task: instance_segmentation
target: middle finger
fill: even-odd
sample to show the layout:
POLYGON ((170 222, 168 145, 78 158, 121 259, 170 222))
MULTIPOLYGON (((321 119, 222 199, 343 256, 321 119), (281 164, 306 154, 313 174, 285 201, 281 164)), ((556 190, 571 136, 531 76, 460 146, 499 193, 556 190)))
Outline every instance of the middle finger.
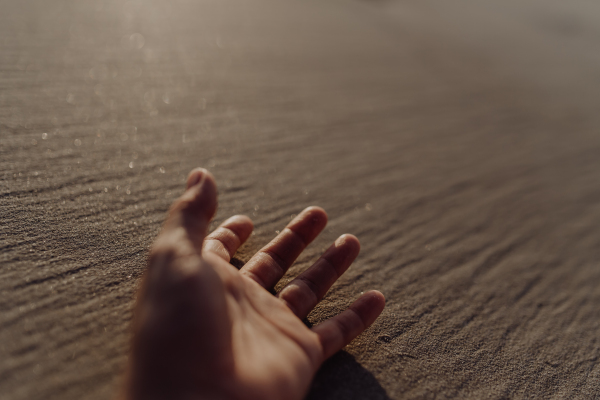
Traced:
POLYGON ((248 261, 240 271, 243 274, 254 280, 266 289, 271 289, 277 283, 300 254, 306 247, 323 229, 327 222, 327 216, 324 210, 319 207, 309 207, 300 213, 297 217, 292 220, 280 234, 248 261))

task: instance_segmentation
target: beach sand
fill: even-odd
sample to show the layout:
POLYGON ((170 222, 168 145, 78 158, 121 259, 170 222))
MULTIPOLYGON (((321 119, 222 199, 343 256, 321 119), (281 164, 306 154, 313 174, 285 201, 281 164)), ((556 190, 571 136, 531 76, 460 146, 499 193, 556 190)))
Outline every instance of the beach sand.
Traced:
POLYGON ((208 168, 219 182, 220 204, 215 224, 238 212, 251 216, 257 229, 234 261, 241 265, 305 206, 320 205, 329 212, 329 226, 284 277, 283 283, 308 266, 340 233, 354 233, 363 244, 360 256, 308 319, 314 324, 341 311, 364 290, 381 289, 388 306, 372 327, 318 371, 309 399, 516 398, 600 397, 600 240, 599 31, 593 17, 597 7, 581 0, 567 7, 556 2, 506 2, 502 5, 462 0, 453 8, 441 1, 399 2, 228 0, 111 2, 4 1, 0 9, 0 399, 106 399, 112 397, 127 356, 128 328, 135 289, 144 270, 148 250, 172 201, 182 193, 186 174, 197 165, 208 168))

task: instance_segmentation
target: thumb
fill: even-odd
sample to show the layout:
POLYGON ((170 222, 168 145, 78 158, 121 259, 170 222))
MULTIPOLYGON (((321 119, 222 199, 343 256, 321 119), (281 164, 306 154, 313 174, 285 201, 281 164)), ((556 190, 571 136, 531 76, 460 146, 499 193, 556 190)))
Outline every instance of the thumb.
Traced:
POLYGON ((209 224, 216 211, 217 205, 217 190, 215 180, 211 173, 202 168, 198 168, 191 171, 187 179, 187 188, 184 193, 172 206, 164 226, 165 231, 174 230, 180 228, 184 228, 195 243, 201 247, 203 239, 206 235, 209 224))

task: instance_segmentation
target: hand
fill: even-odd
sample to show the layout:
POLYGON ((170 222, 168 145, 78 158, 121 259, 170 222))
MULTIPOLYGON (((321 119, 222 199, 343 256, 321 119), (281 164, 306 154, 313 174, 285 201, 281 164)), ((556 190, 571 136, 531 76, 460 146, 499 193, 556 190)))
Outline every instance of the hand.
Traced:
POLYGON ((233 216, 205 238, 207 227, 217 208, 216 185, 213 176, 205 170, 197 169, 190 174, 187 181, 187 190, 171 209, 162 231, 152 248, 148 268, 138 295, 133 326, 133 341, 124 394, 128 399, 302 399, 307 392, 311 381, 322 362, 345 346, 371 324, 383 310, 385 301, 381 292, 373 291, 364 294, 344 312, 310 329, 302 321, 358 255, 360 244, 353 235, 342 235, 315 263, 286 286, 275 296, 269 292, 299 255, 326 225, 327 217, 322 208, 310 207, 303 211, 270 243, 262 249, 239 271, 229 263, 231 257, 252 232, 253 224, 247 216, 233 216))

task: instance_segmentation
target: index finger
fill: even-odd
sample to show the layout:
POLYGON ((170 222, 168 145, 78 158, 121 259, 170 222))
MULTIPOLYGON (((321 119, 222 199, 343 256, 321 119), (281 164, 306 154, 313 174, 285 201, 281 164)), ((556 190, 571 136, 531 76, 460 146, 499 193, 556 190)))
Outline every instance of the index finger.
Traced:
POLYGON ((241 215, 236 215, 223 222, 219 227, 205 238, 203 245, 203 251, 209 251, 214 253, 228 262, 229 262, 236 252, 239 247, 246 241, 252 232, 253 228, 252 221, 248 217, 241 215))

